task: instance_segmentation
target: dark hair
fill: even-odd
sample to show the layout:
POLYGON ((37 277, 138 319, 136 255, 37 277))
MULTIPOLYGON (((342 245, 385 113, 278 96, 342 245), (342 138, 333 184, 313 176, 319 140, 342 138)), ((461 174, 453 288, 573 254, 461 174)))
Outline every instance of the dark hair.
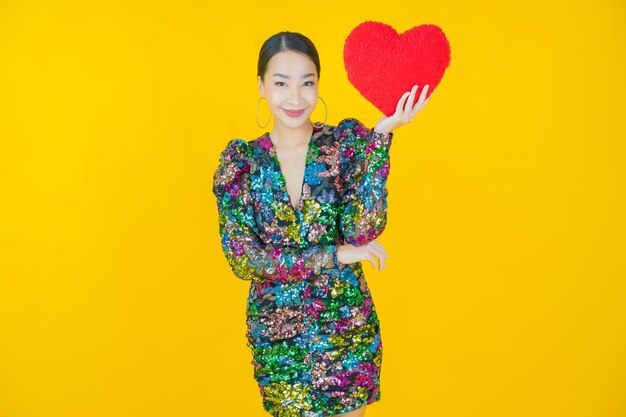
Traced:
POLYGON ((288 31, 283 31, 273 35, 264 42, 259 52, 258 69, 258 75, 264 81, 264 75, 267 70, 267 66, 270 59, 277 53, 285 51, 294 51, 305 55, 313 61, 316 67, 318 80, 320 76, 320 62, 318 53, 316 48, 310 39, 302 34, 288 31))

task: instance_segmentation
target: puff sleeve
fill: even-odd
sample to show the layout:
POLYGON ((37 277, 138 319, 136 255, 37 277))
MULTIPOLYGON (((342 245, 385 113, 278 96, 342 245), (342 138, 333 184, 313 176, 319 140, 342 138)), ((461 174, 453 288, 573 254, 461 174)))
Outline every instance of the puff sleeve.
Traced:
POLYGON ((217 200, 221 246, 230 267, 238 279, 256 282, 286 282, 306 280, 314 273, 319 274, 332 269, 341 268, 336 256, 337 245, 314 245, 302 248, 269 244, 265 244, 261 241, 255 219, 250 191, 250 168, 254 160, 249 153, 251 149, 245 140, 238 138, 230 141, 220 155, 219 164, 213 176, 213 192, 217 200))
POLYGON ((380 133, 366 127, 356 118, 346 118, 339 123, 335 133, 340 142, 340 158, 341 176, 344 189, 341 201, 343 208, 340 215, 340 229, 347 243, 359 246, 369 243, 382 234, 387 223, 387 201, 388 191, 386 186, 390 165, 390 157, 389 152, 394 132, 380 133))

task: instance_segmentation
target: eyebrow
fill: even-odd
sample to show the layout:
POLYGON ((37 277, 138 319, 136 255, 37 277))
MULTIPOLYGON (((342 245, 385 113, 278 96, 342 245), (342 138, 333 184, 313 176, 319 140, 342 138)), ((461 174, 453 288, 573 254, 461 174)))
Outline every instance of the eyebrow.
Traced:
MULTIPOLYGON (((289 79, 290 77, 286 75, 278 73, 274 73, 273 76, 278 76, 280 77, 289 79)), ((304 75, 301 77, 304 78, 310 77, 316 75, 313 73, 309 73, 304 75)))

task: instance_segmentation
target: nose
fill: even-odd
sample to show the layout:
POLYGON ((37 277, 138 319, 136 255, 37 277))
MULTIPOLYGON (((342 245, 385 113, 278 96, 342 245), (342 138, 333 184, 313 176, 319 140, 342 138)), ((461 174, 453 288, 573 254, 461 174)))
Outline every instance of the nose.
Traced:
POLYGON ((290 89, 289 103, 296 106, 300 103, 300 90, 298 86, 294 86, 294 87, 290 89))

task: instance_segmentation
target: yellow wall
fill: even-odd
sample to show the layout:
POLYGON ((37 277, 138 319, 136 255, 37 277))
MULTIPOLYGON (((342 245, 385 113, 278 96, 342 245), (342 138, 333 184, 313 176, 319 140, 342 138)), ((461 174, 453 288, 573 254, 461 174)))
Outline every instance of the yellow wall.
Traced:
MULTIPOLYGON (((0 417, 264 416, 245 341, 245 300, 249 285, 231 274, 219 245, 215 200, 209 188, 219 153, 231 137, 251 139, 264 133, 255 123, 257 57, 264 39, 283 29, 304 33, 316 43, 322 60, 320 94, 329 106, 329 124, 353 116, 373 126, 381 114, 348 83, 342 60, 343 41, 353 27, 365 20, 385 21, 401 32, 424 22, 442 26, 452 46, 452 63, 431 101, 412 123, 397 130, 392 151, 388 228, 380 239, 390 255, 387 269, 380 273, 364 263, 381 321, 384 353, 380 402, 368 408, 367 417, 443 416, 516 417, 613 417, 626 415, 626 316, 624 191, 625 3, 620 1, 572 2, 403 2, 208 2, 48 1, 4 0, 0 10, 0 417)), ((323 121, 322 103, 313 115, 323 121)))

